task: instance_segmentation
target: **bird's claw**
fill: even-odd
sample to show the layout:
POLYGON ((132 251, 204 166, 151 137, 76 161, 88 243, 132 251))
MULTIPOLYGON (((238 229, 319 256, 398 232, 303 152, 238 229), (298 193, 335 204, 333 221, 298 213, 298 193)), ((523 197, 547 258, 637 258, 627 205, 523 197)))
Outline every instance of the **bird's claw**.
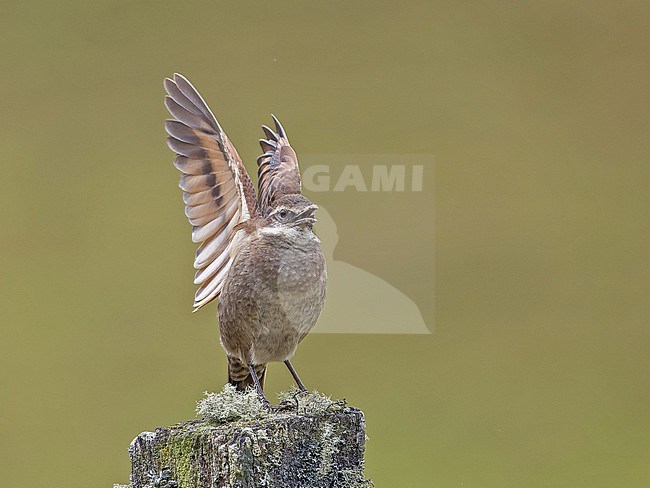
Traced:
POLYGON ((275 408, 280 411, 284 411, 297 409, 297 405, 293 402, 289 400, 282 400, 275 408))
POLYGON ((277 405, 272 405, 268 400, 262 402, 264 408, 270 412, 278 413, 279 412, 285 412, 291 410, 296 410, 296 404, 288 400, 284 400, 277 405))

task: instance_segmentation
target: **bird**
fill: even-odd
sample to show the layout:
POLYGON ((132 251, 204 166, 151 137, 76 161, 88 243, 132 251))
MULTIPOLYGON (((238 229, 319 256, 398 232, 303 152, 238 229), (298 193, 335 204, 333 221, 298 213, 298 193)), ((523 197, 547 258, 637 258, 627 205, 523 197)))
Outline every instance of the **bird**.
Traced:
POLYGON ((165 78, 165 105, 172 117, 165 122, 168 146, 176 154, 174 165, 181 173, 179 185, 182 190, 186 216, 192 226, 192 241, 199 244, 194 261, 196 271, 194 283, 199 285, 194 298, 194 312, 216 299, 221 344, 226 353, 228 366, 228 380, 239 392, 254 387, 264 407, 273 409, 263 390, 268 362, 284 362, 300 391, 307 391, 291 362, 298 345, 315 325, 325 302, 327 283, 327 270, 319 239, 313 230, 317 205, 301 194, 301 180, 298 159, 279 120, 273 114, 274 130, 263 124, 264 138, 259 140, 263 153, 257 158, 258 190, 256 194, 252 181, 239 155, 209 107, 194 86, 181 74, 176 73, 170 78, 165 78))

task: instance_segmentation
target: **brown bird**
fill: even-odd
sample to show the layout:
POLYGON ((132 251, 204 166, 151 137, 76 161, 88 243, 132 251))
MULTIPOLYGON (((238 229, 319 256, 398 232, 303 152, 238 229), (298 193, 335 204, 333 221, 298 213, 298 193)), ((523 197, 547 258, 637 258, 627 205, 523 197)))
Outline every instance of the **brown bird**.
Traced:
POLYGON ((218 297, 218 314, 221 343, 227 354, 229 382, 242 390, 253 383, 264 405, 271 407, 263 392, 267 362, 284 361, 301 391, 307 391, 290 361, 299 343, 315 325, 325 300, 327 272, 319 240, 313 232, 315 205, 301 194, 301 181, 297 157, 280 122, 273 116, 275 130, 262 126, 266 138, 259 141, 264 153, 258 159, 258 196, 240 157, 213 114, 195 88, 181 74, 174 74, 172 79, 165 79, 165 104, 174 119, 165 121, 169 147, 177 154, 173 165, 183 173, 180 180, 186 214, 193 227, 192 240, 200 244, 193 266, 197 269, 194 282, 199 285, 194 301, 195 311, 218 297))

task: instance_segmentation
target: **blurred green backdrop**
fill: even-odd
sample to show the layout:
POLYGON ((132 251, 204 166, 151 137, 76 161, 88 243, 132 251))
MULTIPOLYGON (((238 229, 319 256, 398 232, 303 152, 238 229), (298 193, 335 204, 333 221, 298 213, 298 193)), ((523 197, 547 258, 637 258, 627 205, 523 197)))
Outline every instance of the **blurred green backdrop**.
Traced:
MULTIPOLYGON (((0 131, 2 170, 0 253, 0 461, 3 487, 98 487, 128 481, 127 445, 138 432, 191 417, 196 399, 224 384, 225 359, 217 341, 215 308, 191 315, 193 246, 164 137, 163 77, 177 71, 186 74, 205 95, 251 170, 259 150, 256 143, 271 111, 281 117, 299 154, 434 154, 436 179, 426 181, 423 195, 435 202, 435 219, 423 218, 396 195, 363 195, 350 191, 327 197, 341 237, 334 257, 377 274, 420 304, 435 333, 426 336, 312 335, 300 347, 295 363, 307 383, 364 409, 368 425, 367 473, 379 487, 644 487, 650 485, 649 353, 649 113, 650 5, 646 2, 268 2, 210 1, 4 2, 0 22, 1 60, 0 131)), ((285 390, 291 379, 277 364, 269 374, 269 391, 285 390)))

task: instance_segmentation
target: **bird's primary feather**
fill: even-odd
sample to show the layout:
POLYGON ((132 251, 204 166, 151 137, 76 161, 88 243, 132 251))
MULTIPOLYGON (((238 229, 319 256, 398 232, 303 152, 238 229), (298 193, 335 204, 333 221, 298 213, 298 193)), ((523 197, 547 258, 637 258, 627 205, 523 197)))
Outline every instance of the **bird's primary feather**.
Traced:
POLYGON ((275 200, 284 195, 301 193, 301 180, 297 156, 290 144, 284 129, 276 117, 272 116, 276 127, 275 131, 266 126, 261 126, 268 139, 260 139, 260 145, 264 153, 257 158, 258 170, 258 200, 257 205, 258 211, 263 215, 271 208, 275 200))
POLYGON ((193 241, 201 244, 197 251, 194 265, 197 270, 194 282, 200 286, 196 293, 194 306, 198 309, 216 298, 219 294, 231 263, 229 244, 235 225, 250 218, 256 213, 256 200, 254 188, 237 152, 207 105, 193 86, 181 74, 174 74, 172 78, 165 79, 164 85, 168 95, 165 99, 165 104, 174 119, 166 121, 165 128, 169 135, 167 144, 177 155, 174 164, 182 173, 179 184, 184 193, 183 198, 186 205, 185 213, 193 227, 192 236, 193 241))
POLYGON ((168 145, 177 154, 173 164, 182 173, 179 183, 186 206, 185 213, 193 227, 192 234, 193 242, 201 243, 197 250, 194 266, 197 270, 194 283, 200 285, 195 296, 194 306, 198 309, 218 297, 231 264, 231 242, 237 225, 259 215, 264 215, 282 195, 301 193, 301 181, 296 153, 290 145, 285 130, 274 115, 275 130, 262 125, 266 139, 259 139, 264 153, 258 159, 258 198, 250 178, 237 152, 212 112, 199 93, 186 78, 179 74, 174 74, 172 78, 165 79, 164 84, 167 93, 165 104, 173 119, 167 120, 165 126, 168 135, 168 145))

